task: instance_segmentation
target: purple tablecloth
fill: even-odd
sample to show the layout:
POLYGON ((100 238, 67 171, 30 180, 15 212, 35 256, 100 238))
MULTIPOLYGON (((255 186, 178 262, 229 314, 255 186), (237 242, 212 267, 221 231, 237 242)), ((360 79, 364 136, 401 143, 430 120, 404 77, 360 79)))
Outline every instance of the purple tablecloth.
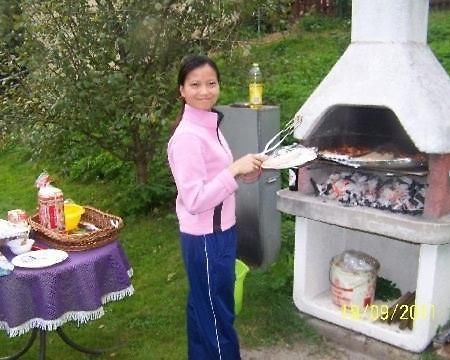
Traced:
MULTIPOLYGON (((61 263, 43 269, 27 269, 16 267, 12 273, 6 276, 0 277, 0 330, 5 330, 10 337, 21 335, 34 328, 38 328, 49 331, 54 330, 68 321, 74 321, 81 323, 100 318, 104 313, 102 305, 110 301, 119 300, 134 293, 134 289, 131 283, 132 269, 119 242, 113 242, 102 247, 82 252, 69 252, 69 257, 61 263)), ((14 256, 3 247, 2 252, 10 259, 14 256)))

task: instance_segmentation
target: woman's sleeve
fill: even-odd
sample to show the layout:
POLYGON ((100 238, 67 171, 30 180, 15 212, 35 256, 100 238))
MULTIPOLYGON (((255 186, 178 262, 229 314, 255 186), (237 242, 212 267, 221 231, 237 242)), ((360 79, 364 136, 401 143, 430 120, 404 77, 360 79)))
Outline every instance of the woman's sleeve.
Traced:
POLYGON ((197 214, 213 208, 217 206, 231 194, 237 190, 238 185, 228 168, 224 169, 213 178, 207 181, 206 164, 202 152, 200 140, 193 134, 181 134, 169 144, 169 161, 172 173, 174 177, 179 195, 186 209, 192 214, 197 214))

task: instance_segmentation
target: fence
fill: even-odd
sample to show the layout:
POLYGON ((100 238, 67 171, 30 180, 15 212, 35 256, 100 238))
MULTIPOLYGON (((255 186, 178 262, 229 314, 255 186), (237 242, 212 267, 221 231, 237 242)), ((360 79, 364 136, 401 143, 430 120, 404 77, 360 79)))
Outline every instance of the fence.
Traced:
POLYGON ((431 0, 430 3, 430 8, 435 9, 449 9, 450 7, 450 0, 431 0))
MULTIPOLYGON (((340 16, 349 16, 351 12, 351 0, 296 0, 292 2, 291 8, 291 12, 294 19, 297 19, 303 15, 308 12, 314 11, 322 13, 327 15, 340 16)), ((450 0, 430 0, 430 8, 438 10, 441 9, 450 9, 450 0)))
POLYGON ((297 19, 302 16, 306 13, 313 11, 319 12, 328 15, 332 15, 345 16, 350 15, 351 5, 351 0, 296 0, 292 2, 291 8, 291 12, 294 19, 297 19))

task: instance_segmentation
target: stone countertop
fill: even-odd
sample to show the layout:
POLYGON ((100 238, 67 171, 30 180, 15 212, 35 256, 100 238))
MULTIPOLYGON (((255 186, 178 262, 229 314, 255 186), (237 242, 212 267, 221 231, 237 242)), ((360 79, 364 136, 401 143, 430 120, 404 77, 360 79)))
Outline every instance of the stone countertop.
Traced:
POLYGON ((326 199, 312 195, 306 195, 296 191, 291 191, 287 189, 282 189, 277 192, 277 209, 282 212, 355 230, 377 234, 412 243, 438 245, 450 243, 450 215, 444 216, 438 219, 427 219, 422 216, 417 216, 398 214, 382 210, 359 206, 350 207, 333 200, 326 199))

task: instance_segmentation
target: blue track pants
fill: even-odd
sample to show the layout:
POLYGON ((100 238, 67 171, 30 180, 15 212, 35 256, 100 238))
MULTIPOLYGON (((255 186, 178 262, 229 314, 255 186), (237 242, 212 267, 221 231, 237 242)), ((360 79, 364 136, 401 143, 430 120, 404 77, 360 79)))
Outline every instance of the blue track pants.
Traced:
POLYGON ((234 320, 234 292, 236 249, 237 241, 235 226, 227 230, 199 236, 181 233, 181 247, 189 284, 189 289, 187 309, 188 360, 240 360, 238 337, 233 326, 234 320))

